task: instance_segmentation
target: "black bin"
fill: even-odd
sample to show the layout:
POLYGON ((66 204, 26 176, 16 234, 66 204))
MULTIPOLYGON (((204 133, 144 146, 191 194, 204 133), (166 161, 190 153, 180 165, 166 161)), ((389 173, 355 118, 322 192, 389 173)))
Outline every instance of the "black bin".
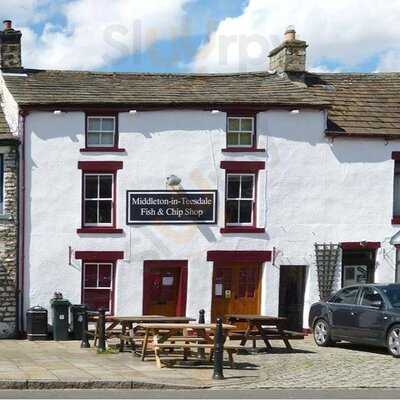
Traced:
POLYGON ((51 309, 52 313, 53 339, 57 341, 63 341, 69 339, 69 309, 70 303, 68 300, 64 299, 58 295, 58 296, 50 300, 51 309))
POLYGON ((81 304, 74 304, 70 306, 71 322, 71 328, 72 338, 75 340, 81 340, 82 338, 83 315, 86 309, 86 306, 81 304))
POLYGON ((44 308, 39 306, 35 306, 28 309, 26 313, 27 329, 27 339, 32 341, 37 340, 47 340, 48 336, 48 311, 44 308))

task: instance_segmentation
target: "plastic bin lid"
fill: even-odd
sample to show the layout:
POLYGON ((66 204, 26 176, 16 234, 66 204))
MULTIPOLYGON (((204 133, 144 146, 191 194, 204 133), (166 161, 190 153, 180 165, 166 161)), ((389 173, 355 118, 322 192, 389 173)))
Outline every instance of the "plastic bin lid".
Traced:
POLYGON ((83 309, 87 307, 83 304, 72 304, 71 303, 70 308, 76 308, 83 309))
POLYGON ((53 306, 54 305, 68 305, 68 307, 71 303, 66 299, 62 299, 54 298, 50 300, 50 304, 53 306))
POLYGON ((40 311, 47 312, 47 309, 41 306, 38 305, 36 306, 31 307, 26 311, 30 312, 28 311, 33 311, 37 312, 40 311))

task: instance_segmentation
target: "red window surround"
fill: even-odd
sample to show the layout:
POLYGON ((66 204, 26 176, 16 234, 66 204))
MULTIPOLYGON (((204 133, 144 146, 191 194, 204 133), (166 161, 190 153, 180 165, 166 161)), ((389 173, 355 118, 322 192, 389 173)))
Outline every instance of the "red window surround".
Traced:
POLYGON ((370 242, 363 241, 359 242, 342 242, 340 247, 344 250, 365 250, 363 249, 370 250, 375 250, 381 247, 381 243, 379 242, 370 242))
POLYGON ((78 169, 82 170, 82 195, 81 218, 82 224, 81 228, 77 229, 78 234, 86 233, 107 234, 122 234, 124 230, 116 228, 116 209, 117 199, 116 195, 117 177, 117 171, 123 168, 123 161, 78 161, 78 169), (85 173, 111 173, 114 175, 113 196, 113 225, 104 227, 100 226, 84 226, 84 183, 85 173))
POLYGON ((96 304, 99 300, 99 295, 105 295, 110 297, 110 308, 109 313, 114 314, 114 304, 116 265, 117 260, 124 258, 124 252, 120 251, 77 251, 75 254, 75 259, 83 261, 81 283, 81 301, 83 305, 88 301, 96 304), (96 288, 85 288, 85 278, 86 264, 94 264, 92 263, 101 264, 111 264, 112 272, 112 281, 111 288, 100 290, 96 294, 96 288), (92 296, 91 300, 85 299, 86 296, 92 296), (103 293, 108 291, 110 294, 103 293))
POLYGON ((257 115, 254 113, 228 113, 226 120, 226 132, 228 132, 228 119, 233 117, 246 117, 253 118, 254 130, 252 145, 251 147, 229 147, 227 141, 227 136, 226 139, 226 147, 222 149, 222 152, 230 153, 245 152, 265 152, 265 149, 257 148, 257 115))
MULTIPOLYGON (((391 222, 391 224, 396 225, 400 225, 400 216, 398 215, 393 215, 391 222)), ((395 151, 393 152, 392 153, 392 159, 397 162, 399 162, 400 160, 400 151, 395 151)), ((396 166, 395 168, 395 179, 396 177, 396 166)), ((396 178, 395 181, 396 183, 396 178)), ((396 164, 397 166, 397 163, 396 164)))
POLYGON ((272 251, 229 251, 216 250, 212 251, 207 251, 207 261, 218 262, 233 262, 231 261, 240 262, 246 262, 250 263, 253 262, 258 263, 262 263, 271 261, 272 257, 272 251))
POLYGON ((94 153, 103 152, 126 152, 125 148, 118 148, 119 138, 119 131, 118 116, 119 116, 118 112, 103 112, 99 111, 101 112, 96 112, 86 113, 85 118, 85 148, 80 149, 80 152, 96 152, 94 153), (97 117, 95 116, 102 117, 107 117, 107 116, 115 118, 115 129, 114 146, 110 147, 88 147, 87 141, 88 125, 88 117, 97 117))
POLYGON ((225 227, 220 229, 220 232, 224 234, 231 233, 265 233, 265 228, 260 228, 256 226, 257 218, 257 198, 258 190, 257 192, 258 180, 258 171, 264 169, 265 169, 265 162, 257 161, 221 161, 220 168, 226 170, 225 187, 225 194, 227 191, 227 174, 232 173, 250 173, 255 174, 255 178, 254 183, 255 187, 254 189, 255 195, 253 209, 253 224, 250 226, 233 226, 225 225, 225 227))

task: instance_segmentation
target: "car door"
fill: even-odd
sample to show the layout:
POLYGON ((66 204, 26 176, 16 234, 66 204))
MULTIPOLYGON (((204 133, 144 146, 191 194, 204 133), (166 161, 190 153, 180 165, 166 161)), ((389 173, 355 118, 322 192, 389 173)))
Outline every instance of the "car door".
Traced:
POLYGON ((380 345, 385 339, 385 321, 388 317, 386 314, 386 305, 384 300, 378 289, 372 286, 367 286, 362 288, 359 299, 359 304, 354 309, 356 320, 356 324, 355 341, 362 343, 366 343, 380 345))
POLYGON ((354 286, 345 288, 338 292, 328 304, 328 310, 332 334, 332 336, 338 339, 349 339, 355 334, 356 324, 356 320, 354 310, 358 298, 359 288, 358 286, 354 286))

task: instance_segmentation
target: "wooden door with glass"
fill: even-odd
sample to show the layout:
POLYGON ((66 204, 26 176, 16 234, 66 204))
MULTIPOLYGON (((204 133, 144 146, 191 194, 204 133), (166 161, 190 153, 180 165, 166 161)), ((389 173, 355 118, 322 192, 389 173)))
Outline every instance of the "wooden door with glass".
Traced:
POLYGON ((213 280, 212 303, 212 321, 227 314, 260 314, 260 308, 261 264, 253 263, 233 263, 235 262, 217 265, 214 267, 213 280))

